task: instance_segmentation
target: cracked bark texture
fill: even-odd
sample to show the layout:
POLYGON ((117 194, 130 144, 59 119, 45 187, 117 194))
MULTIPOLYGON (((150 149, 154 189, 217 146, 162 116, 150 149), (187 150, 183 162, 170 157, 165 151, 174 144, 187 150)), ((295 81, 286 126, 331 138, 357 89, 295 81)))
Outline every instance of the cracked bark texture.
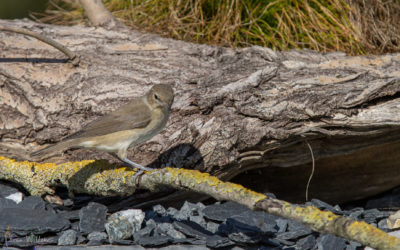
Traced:
MULTIPOLYGON (((349 57, 342 53, 319 53, 305 50, 299 51, 275 52, 267 48, 257 47, 234 49, 188 43, 125 29, 111 31, 99 28, 77 26, 71 27, 44 25, 25 20, 0 21, 1 25, 23 27, 43 34, 61 43, 81 56, 80 67, 73 67, 59 51, 30 37, 0 31, 0 154, 21 160, 28 158, 28 153, 46 144, 56 143, 66 136, 77 131, 84 125, 126 103, 132 97, 144 94, 154 83, 171 84, 175 90, 175 99, 167 127, 153 139, 129 151, 129 156, 133 161, 152 167, 180 167, 208 172, 222 179, 241 183, 260 192, 274 192, 280 198, 295 201, 304 200, 306 183, 311 170, 311 155, 306 143, 311 145, 315 158, 315 174, 311 182, 309 196, 331 202, 342 202, 361 198, 387 190, 400 184, 400 127, 399 102, 400 80, 400 54, 363 57, 349 57)), ((63 155, 45 160, 49 163, 88 159, 114 159, 106 153, 79 149, 66 151, 63 155)))

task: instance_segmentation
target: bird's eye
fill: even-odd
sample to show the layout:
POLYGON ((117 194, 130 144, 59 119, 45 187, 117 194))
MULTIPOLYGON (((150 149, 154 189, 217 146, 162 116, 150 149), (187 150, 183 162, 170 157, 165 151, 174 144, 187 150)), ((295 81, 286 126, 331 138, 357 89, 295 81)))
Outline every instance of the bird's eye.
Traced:
POLYGON ((157 94, 154 94, 154 98, 157 100, 160 100, 157 94))

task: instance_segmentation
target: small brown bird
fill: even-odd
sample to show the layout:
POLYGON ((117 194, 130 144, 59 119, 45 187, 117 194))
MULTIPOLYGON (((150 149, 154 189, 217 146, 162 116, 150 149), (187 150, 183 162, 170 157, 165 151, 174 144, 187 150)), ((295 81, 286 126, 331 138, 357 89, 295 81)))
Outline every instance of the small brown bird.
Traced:
POLYGON ((56 152, 63 151, 69 148, 82 148, 95 149, 108 152, 114 154, 122 161, 128 164, 132 167, 136 167, 142 170, 152 170, 151 168, 147 168, 131 161, 127 157, 127 149, 148 140, 160 132, 167 123, 171 107, 174 97, 174 93, 171 86, 162 84, 156 84, 145 95, 134 99, 124 106, 90 123, 79 131, 65 138, 61 142, 41 150, 32 153, 31 157, 41 159, 56 152))

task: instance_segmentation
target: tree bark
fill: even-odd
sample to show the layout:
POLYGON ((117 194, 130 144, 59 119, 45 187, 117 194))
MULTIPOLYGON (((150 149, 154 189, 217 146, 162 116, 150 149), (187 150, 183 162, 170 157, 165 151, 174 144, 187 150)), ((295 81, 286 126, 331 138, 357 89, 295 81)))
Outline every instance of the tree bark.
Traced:
MULTIPOLYGON (((341 202, 361 198, 381 192, 399 185, 400 117, 398 110, 400 83, 400 54, 363 57, 349 57, 342 53, 319 53, 305 50, 299 51, 278 52, 257 46, 241 49, 233 49, 188 43, 123 29, 116 32, 101 28, 50 26, 24 20, 0 21, 0 25, 26 28, 43 34, 56 40, 81 56, 80 67, 74 67, 64 61, 62 53, 49 46, 26 36, 0 32, 0 154, 19 159, 28 159, 28 153, 45 144, 54 144, 91 121, 124 104, 132 97, 142 95, 155 83, 172 84, 176 94, 169 122, 163 132, 147 142, 130 150, 129 156, 133 161, 152 167, 180 167, 208 172, 224 180, 233 180, 261 192, 275 192, 279 198, 297 201, 304 199, 307 180, 311 170, 311 155, 306 143, 310 143, 315 159, 315 174, 310 185, 309 197, 322 199, 331 202, 341 202)), ((80 149, 66 151, 62 156, 50 158, 47 162, 59 162, 97 158, 115 161, 106 153, 80 149)))

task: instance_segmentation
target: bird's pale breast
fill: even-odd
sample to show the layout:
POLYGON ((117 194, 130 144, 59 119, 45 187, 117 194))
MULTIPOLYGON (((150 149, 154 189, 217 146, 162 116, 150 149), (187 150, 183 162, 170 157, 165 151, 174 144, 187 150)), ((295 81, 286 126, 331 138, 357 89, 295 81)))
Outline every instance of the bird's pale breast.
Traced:
POLYGON ((127 130, 120 131, 103 136, 99 136, 91 138, 93 140, 86 140, 80 143, 79 146, 87 148, 95 148, 99 150, 110 152, 117 152, 122 149, 126 149, 132 146, 134 146, 148 140, 157 134, 163 129, 167 122, 168 118, 168 111, 165 115, 160 108, 152 111, 152 118, 150 123, 144 128, 138 128, 127 130))

